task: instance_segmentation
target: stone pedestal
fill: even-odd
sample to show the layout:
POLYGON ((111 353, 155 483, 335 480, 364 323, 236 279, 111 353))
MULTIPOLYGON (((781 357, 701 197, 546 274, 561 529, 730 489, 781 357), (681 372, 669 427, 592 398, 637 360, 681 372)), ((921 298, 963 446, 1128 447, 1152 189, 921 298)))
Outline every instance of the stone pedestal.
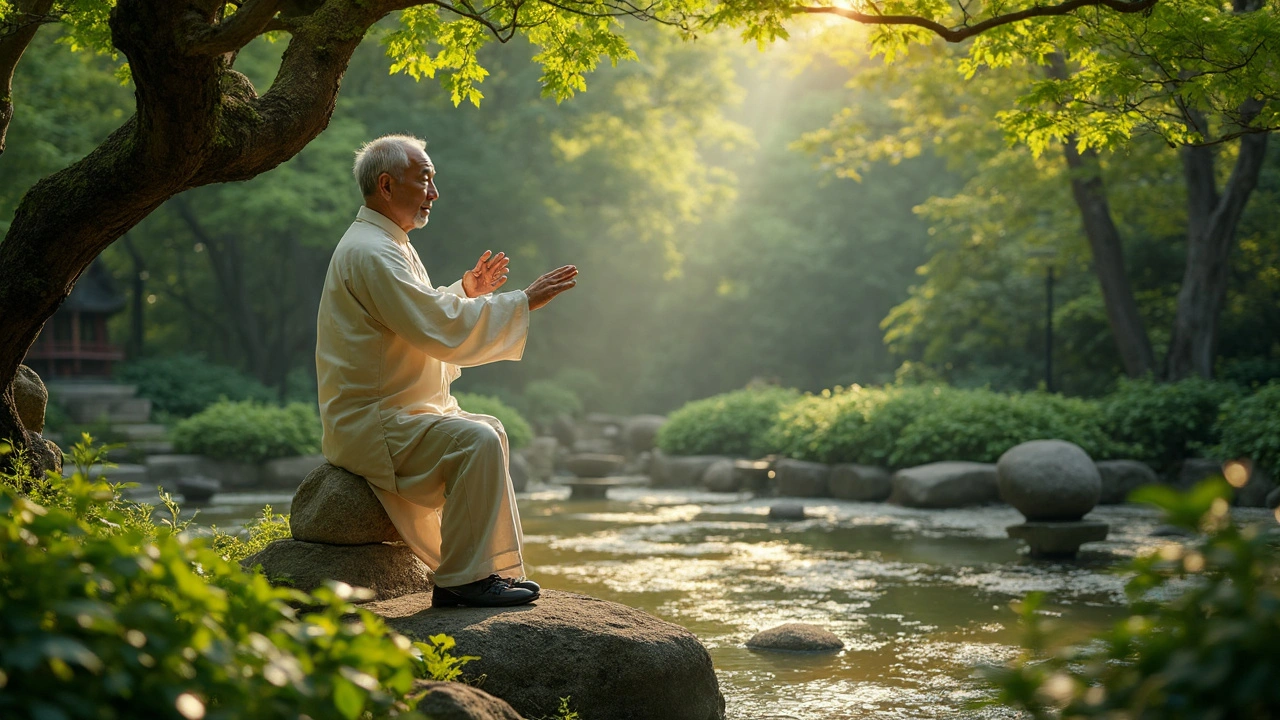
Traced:
POLYGON ((1104 522, 1082 520, 1061 522, 1045 521, 1031 521, 1017 525, 1008 526, 1006 530, 1010 538, 1021 540, 1028 544, 1031 558, 1064 559, 1074 558, 1083 543, 1101 541, 1106 539, 1110 527, 1104 522))
POLYGON ((606 499, 608 488, 619 487, 628 487, 641 486, 645 484, 644 478, 581 478, 568 481, 564 483, 571 488, 570 500, 606 499))

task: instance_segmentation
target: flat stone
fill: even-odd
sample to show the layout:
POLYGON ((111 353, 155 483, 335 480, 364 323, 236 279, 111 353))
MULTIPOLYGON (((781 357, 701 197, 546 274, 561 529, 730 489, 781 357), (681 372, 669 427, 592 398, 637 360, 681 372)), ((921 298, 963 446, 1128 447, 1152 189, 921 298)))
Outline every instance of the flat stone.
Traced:
POLYGON ((1159 483, 1159 477, 1150 466, 1138 460, 1124 459, 1098 461, 1095 464, 1101 479, 1101 488, 1099 504, 1118 504, 1126 502, 1129 494, 1139 487, 1159 483))
POLYGON ((997 463, 998 486, 1001 499, 1021 512, 1028 520, 1061 522, 1078 521, 1097 504, 1101 489, 1101 479, 1098 469, 1087 453, 1075 443, 1052 439, 1024 442, 1004 452, 997 463))
POLYGON ((648 481, 645 477, 614 477, 612 478, 581 478, 566 481, 562 484, 568 485, 572 490, 570 500, 595 499, 606 499, 608 489, 618 487, 634 487, 646 485, 648 481))
POLYGON ((806 518, 806 511, 804 505, 797 503, 782 503, 770 506, 767 517, 772 520, 802 520, 806 518))
POLYGON ((618 471, 625 463, 625 457, 620 455, 591 453, 580 453, 569 457, 566 463, 567 468, 571 473, 580 478, 601 478, 606 477, 618 471))
POLYGON ((989 503, 999 500, 996 464, 959 461, 933 463, 897 471, 892 477, 893 489, 891 500, 908 507, 925 508, 948 508, 989 503))
POLYGON ((18 416, 24 428, 29 432, 43 433, 49 392, 39 375, 30 367, 20 364, 12 383, 13 394, 18 416))
POLYGON ((385 619, 390 628, 418 641, 442 633, 456 638, 455 654, 480 656, 463 668, 466 677, 485 676, 483 690, 508 702, 518 713, 531 718, 555 716, 562 697, 570 697, 572 709, 587 719, 628 720, 724 720, 724 703, 709 653, 690 631, 627 606, 572 593, 543 589, 540 599, 531 604, 509 608, 430 608, 430 594, 415 594, 364 606, 385 619))
POLYGON ((737 478, 735 472, 734 461, 727 459, 721 459, 712 464, 703 474, 702 481, 707 490, 714 492, 733 492, 738 489, 737 478))
POLYGON ((746 642, 746 647, 755 650, 798 652, 838 652, 844 648, 843 641, 826 629, 806 623, 789 623, 759 632, 746 642))
POLYGON ((415 685, 415 691, 422 694, 415 710, 418 714, 432 720, 523 720, 510 704, 478 688, 459 682, 417 681, 415 685))
POLYGON ((294 539, 307 542, 349 546, 397 541, 401 538, 366 479, 325 462, 306 476, 295 493, 290 511, 290 528, 294 539))
POLYGON ((1029 522, 1017 525, 1011 525, 1006 528, 1009 537, 1027 542, 1031 557, 1051 559, 1075 557, 1081 545, 1085 543, 1106 540, 1109 528, 1106 523, 1094 521, 1077 521, 1073 522, 1029 522))
POLYGON ((272 459, 264 463, 259 470, 259 481, 263 487, 285 489, 293 489, 298 487, 310 473, 327 462, 322 454, 310 454, 306 455, 272 459))
POLYGON ((777 491, 780 496, 791 497, 830 497, 828 482, 831 472, 830 466, 819 463, 784 458, 778 460, 775 465, 777 491))
POLYGON ((242 560, 241 565, 248 569, 261 564, 264 575, 273 583, 309 592, 323 586, 326 581, 338 581, 372 590, 375 600, 384 600, 414 593, 430 592, 432 585, 430 572, 405 544, 387 543, 345 546, 306 542, 292 539, 275 540, 261 551, 242 560))
POLYGON ((888 499, 892 492, 892 476, 885 468, 853 464, 838 464, 832 466, 828 483, 832 498, 862 502, 881 502, 888 499))

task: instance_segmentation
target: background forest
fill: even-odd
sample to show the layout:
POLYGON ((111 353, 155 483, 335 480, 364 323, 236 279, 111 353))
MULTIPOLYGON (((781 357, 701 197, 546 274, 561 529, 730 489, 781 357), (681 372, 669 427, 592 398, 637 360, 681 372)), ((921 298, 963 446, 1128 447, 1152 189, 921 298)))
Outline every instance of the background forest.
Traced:
MULTIPOLYGON (((962 387, 1026 390, 1044 386, 1045 272, 1052 264, 1056 277, 1055 389, 1090 396, 1109 392, 1123 372, 1062 155, 1009 143, 996 117, 1022 91, 1014 70, 987 70, 962 83, 952 51, 938 47, 892 65, 846 52, 864 30, 815 20, 800 43, 775 44, 762 53, 723 34, 683 43, 674 34, 634 29, 638 61, 603 67, 588 77, 590 91, 562 104, 540 96, 530 48, 518 42, 484 49, 483 103, 456 107, 440 85, 388 73, 382 28, 354 56, 330 127, 293 160, 250 181, 201 187, 172 199, 102 255, 129 303, 110 328, 135 365, 144 359, 198 356, 244 373, 245 395, 313 401, 314 318, 328 258, 361 201, 349 171, 354 148, 389 131, 427 137, 442 194, 431 224, 413 239, 437 286, 452 283, 487 248, 513 255, 511 290, 560 263, 579 265, 580 288, 537 316, 524 362, 468 370, 456 389, 514 397, 533 382, 551 380, 575 390, 591 411, 659 412, 758 380, 806 390, 907 379, 940 379, 962 387)), ((46 43, 33 44, 14 84, 24 90, 0 169, 0 232, 32 182, 84 155, 132 112, 132 89, 115 78, 115 61, 46 43)), ((1140 139, 1101 158, 1110 201, 1123 237, 1128 272, 1157 358, 1163 357, 1186 259, 1186 187, 1177 152, 1156 138, 1140 139)), ((1273 143, 1241 223, 1219 341, 1218 376, 1253 384, 1280 374, 1280 151, 1273 143)), ((246 48, 236 65, 261 88, 269 83, 284 45, 260 40, 246 48)), ((1214 151, 1228 163, 1235 150, 1226 143, 1214 151)))

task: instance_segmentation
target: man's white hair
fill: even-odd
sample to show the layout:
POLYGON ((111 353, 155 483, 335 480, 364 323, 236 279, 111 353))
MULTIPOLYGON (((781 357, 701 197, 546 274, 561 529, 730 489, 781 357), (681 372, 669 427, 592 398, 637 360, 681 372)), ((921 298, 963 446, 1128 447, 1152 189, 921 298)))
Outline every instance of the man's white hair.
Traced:
POLYGON ((408 147, 414 147, 425 152, 426 142, 419 138, 407 135, 386 135, 366 143, 356 152, 353 173, 364 197, 372 196, 377 191, 377 180, 381 174, 386 173, 399 178, 410 165, 408 147))

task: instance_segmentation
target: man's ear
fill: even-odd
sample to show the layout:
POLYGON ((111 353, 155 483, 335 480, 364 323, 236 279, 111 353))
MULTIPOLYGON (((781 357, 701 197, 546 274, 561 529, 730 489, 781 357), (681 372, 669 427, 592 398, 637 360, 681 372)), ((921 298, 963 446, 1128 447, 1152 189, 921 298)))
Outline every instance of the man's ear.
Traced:
POLYGON ((390 199, 392 192, 392 184, 393 180, 390 174, 385 172, 380 174, 377 181, 377 188, 380 195, 385 199, 390 199))

